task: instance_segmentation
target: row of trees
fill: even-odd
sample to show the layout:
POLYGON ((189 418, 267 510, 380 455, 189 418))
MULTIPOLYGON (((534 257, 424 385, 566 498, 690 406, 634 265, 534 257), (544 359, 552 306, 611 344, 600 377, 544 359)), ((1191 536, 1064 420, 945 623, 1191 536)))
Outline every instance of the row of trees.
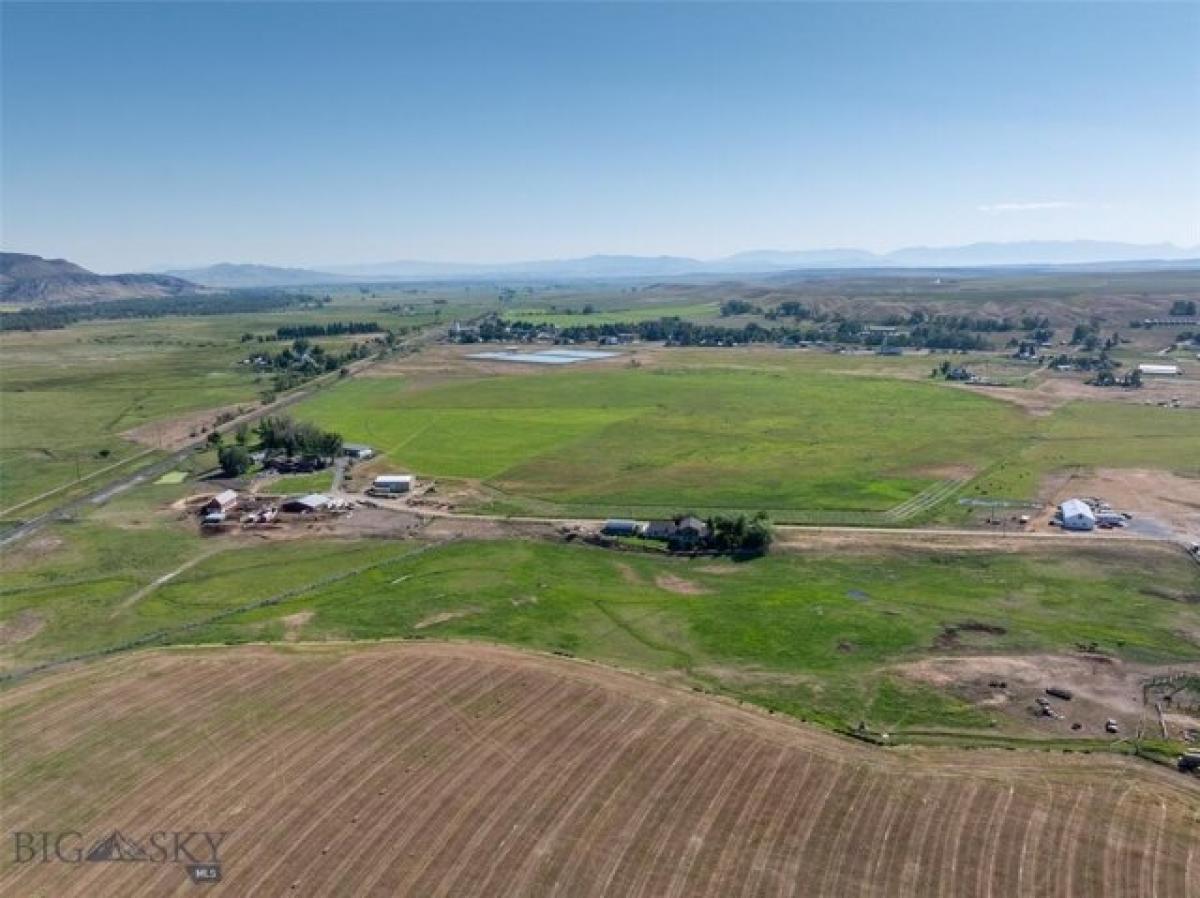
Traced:
POLYGON ((175 316, 200 316, 277 311, 294 307, 320 307, 326 300, 309 295, 276 291, 235 291, 230 293, 185 295, 171 297, 100 301, 91 303, 67 304, 46 308, 28 308, 0 315, 0 331, 27 331, 60 329, 77 322, 91 320, 113 320, 175 316))
MULTIPOLYGON (((363 334, 380 333, 384 330, 378 322, 369 321, 332 322, 323 324, 297 324, 278 327, 275 332, 274 339, 279 340, 319 337, 330 337, 363 334)), ((243 342, 251 336, 247 334, 242 337, 243 342)), ((265 336, 259 336, 259 340, 272 338, 265 336)))
MULTIPOLYGON (((846 319, 806 327, 792 326, 764 326, 754 322, 738 327, 688 321, 678 318, 664 318, 648 321, 622 323, 573 325, 556 329, 554 333, 558 342, 592 342, 628 334, 645 341, 659 341, 678 346, 721 346, 763 343, 813 343, 824 342, 853 343, 868 346, 888 345, 961 350, 989 348, 989 344, 977 334, 958 330, 942 330, 937 323, 920 325, 907 334, 892 334, 871 330, 862 322, 846 319)), ((476 333, 465 339, 483 342, 527 341, 544 328, 530 321, 492 318, 481 323, 476 333)))

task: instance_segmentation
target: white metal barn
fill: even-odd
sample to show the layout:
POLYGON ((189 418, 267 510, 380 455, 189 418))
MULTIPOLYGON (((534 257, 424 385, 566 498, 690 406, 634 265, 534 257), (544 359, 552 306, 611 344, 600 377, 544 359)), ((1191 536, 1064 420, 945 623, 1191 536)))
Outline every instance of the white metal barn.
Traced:
POLYGON ((1136 366, 1139 374, 1155 376, 1177 376, 1182 374, 1181 368, 1175 364, 1159 364, 1143 363, 1136 366))
POLYGON ((1086 531, 1094 530, 1096 524, 1096 517, 1091 508, 1084 501, 1077 499, 1070 499, 1060 504, 1060 512, 1063 529, 1086 531))
POLYGON ((380 475, 373 480, 373 490, 379 493, 393 494, 408 493, 412 488, 414 479, 412 475, 380 475))

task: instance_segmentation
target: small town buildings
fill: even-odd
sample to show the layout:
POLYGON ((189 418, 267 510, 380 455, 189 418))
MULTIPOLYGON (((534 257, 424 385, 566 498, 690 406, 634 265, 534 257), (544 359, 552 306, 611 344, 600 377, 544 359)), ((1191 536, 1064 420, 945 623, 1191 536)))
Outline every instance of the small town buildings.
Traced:
POLYGON ((413 475, 380 475, 375 478, 372 485, 372 492, 391 495, 411 492, 414 480, 413 475))
POLYGON ((375 455, 374 451, 372 447, 364 444, 350 443, 343 444, 343 453, 346 457, 357 460, 369 459, 375 455))
POLYGON ((1162 364, 1142 363, 1137 366, 1137 370, 1141 375, 1162 376, 1175 376, 1183 374, 1181 368, 1175 364, 1162 364))
POLYGON ((282 511, 293 513, 311 513, 327 509, 331 503, 330 498, 322 494, 310 494, 302 497, 287 499, 280 506, 282 511))
POLYGON ((219 513, 223 515, 235 507, 238 500, 238 494, 233 489, 228 489, 219 493, 206 503, 202 508, 202 513, 209 514, 219 513))
POLYGON ((1090 506, 1082 500, 1073 498, 1065 501, 1060 505, 1060 515, 1062 527, 1067 530, 1088 531, 1093 530, 1096 525, 1096 516, 1090 506))

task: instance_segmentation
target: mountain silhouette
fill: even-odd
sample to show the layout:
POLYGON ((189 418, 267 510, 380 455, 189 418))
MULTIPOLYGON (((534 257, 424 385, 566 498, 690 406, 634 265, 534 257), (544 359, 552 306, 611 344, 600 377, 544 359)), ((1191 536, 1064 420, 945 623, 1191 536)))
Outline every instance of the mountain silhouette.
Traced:
POLYGON ((87 853, 85 859, 90 862, 127 861, 149 861, 148 855, 140 845, 124 836, 120 831, 114 830, 109 836, 95 843, 87 853))

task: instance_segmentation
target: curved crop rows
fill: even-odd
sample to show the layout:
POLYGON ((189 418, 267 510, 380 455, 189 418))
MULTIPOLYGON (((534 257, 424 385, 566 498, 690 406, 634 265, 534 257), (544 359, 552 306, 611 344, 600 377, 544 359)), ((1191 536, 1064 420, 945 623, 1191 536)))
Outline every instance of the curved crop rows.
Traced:
MULTIPOLYGON (((0 802, 5 830, 78 830, 91 841, 117 829, 135 840, 154 830, 228 831, 221 853, 223 881, 205 894, 495 896, 920 896, 1200 896, 1200 787, 1189 778, 1115 757, 977 751, 879 750, 600 667, 487 647, 424 644, 367 648, 235 649, 154 652, 82 667, 21 685, 0 697, 4 777, 0 802)), ((181 865, 153 863, 15 863, 6 851, 0 875, 2 894, 107 895, 196 895, 181 865)))

